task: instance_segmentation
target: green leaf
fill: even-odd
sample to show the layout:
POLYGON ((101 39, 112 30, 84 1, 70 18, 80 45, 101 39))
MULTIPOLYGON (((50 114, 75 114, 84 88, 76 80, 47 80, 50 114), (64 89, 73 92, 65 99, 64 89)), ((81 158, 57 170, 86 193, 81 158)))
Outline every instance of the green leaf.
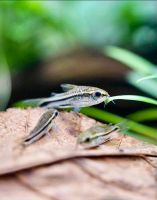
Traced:
POLYGON ((157 79, 157 74, 155 75, 146 76, 137 80, 137 83, 147 80, 152 79, 157 79))
POLYGON ((152 63, 141 57, 127 50, 117 47, 109 46, 104 49, 105 56, 106 55, 119 61, 125 64, 133 70, 137 72, 139 72, 146 75, 150 75, 157 71, 156 67, 152 63))
POLYGON ((129 100, 136 101, 145 102, 145 103, 157 105, 157 100, 150 98, 142 96, 134 95, 119 95, 121 96, 116 96, 110 97, 107 99, 108 100, 104 102, 107 103, 117 100, 129 100))
MULTIPOLYGON (((4 110, 6 107, 10 98, 11 92, 11 82, 10 73, 7 66, 4 62, 2 63, 1 61, 0 66, 0 110, 4 110)), ((2 58, 1 56, 1 60, 2 62, 2 58)))
POLYGON ((157 142, 153 139, 149 137, 142 135, 136 133, 132 131, 124 131, 123 133, 130 136, 134 137, 139 140, 143 140, 143 141, 151 143, 157 145, 157 142))
POLYGON ((141 79, 144 76, 140 74, 135 72, 130 72, 126 77, 127 81, 135 87, 152 96, 153 97, 157 98, 157 81, 155 80, 151 80, 153 79, 146 80, 141 83, 137 83, 137 80, 141 79))
POLYGON ((151 109, 146 109, 138 111, 128 115, 127 117, 130 119, 131 119, 138 122, 146 121, 157 120, 157 108, 153 108, 151 109))
MULTIPOLYGON (((127 74, 129 75, 126 76, 126 80, 132 85, 139 89, 156 98, 157 98, 157 89, 156 84, 157 86, 157 80, 150 80, 152 77, 152 74, 157 74, 157 70, 155 66, 150 62, 143 58, 127 50, 117 47, 109 46, 104 49, 105 56, 106 55, 123 63, 127 65, 127 67, 131 68, 134 71, 127 74), (141 81, 144 80, 146 81, 141 84, 138 84, 137 82, 139 80, 141 81), (146 80, 142 77, 146 76, 148 77, 147 80, 146 80)), ((153 76, 154 79, 155 79, 155 76, 153 76)))

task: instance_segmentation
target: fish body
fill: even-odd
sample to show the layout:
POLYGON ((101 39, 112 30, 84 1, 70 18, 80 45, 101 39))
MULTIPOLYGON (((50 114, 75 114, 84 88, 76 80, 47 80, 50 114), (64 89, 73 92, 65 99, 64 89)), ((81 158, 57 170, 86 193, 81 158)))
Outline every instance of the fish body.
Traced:
POLYGON ((110 125, 96 125, 88 129, 84 132, 83 132, 79 135, 77 139, 77 143, 85 148, 93 148, 98 146, 112 139, 111 133, 119 129, 119 126, 115 125, 108 124, 110 125))
POLYGON ((37 124, 32 131, 31 131, 29 136, 25 138, 24 143, 24 145, 28 145, 38 140, 42 137, 51 129, 53 125, 52 121, 58 116, 58 111, 54 109, 50 109, 48 110, 43 114, 42 115, 39 120, 37 124))
POLYGON ((57 109, 71 108, 78 109, 82 107, 87 107, 101 103, 106 101, 105 100, 109 97, 109 94, 104 90, 96 87, 86 86, 80 86, 68 84, 62 84, 61 86, 64 92, 59 94, 53 93, 51 97, 46 98, 42 98, 31 100, 38 104, 38 106, 48 108, 59 108, 57 109))

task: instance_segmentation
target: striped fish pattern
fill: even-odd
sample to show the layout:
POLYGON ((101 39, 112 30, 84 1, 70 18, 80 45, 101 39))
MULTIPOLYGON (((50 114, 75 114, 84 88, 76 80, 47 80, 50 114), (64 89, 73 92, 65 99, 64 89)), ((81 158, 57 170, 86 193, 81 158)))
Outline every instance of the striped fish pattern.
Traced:
POLYGON ((28 145, 33 143, 40 139, 42 137, 48 132, 50 131, 50 130, 53 126, 53 121, 58 115, 58 111, 54 109, 50 109, 43 113, 39 120, 37 124, 33 130, 31 131, 29 136, 25 138, 24 143, 24 145, 28 145))
POLYGON ((59 94, 53 93, 51 97, 28 100, 24 101, 30 102, 29 101, 37 104, 38 106, 48 108, 53 108, 60 109, 69 108, 78 109, 82 107, 87 107, 91 106, 104 102, 109 98, 109 94, 104 90, 96 87, 86 86, 80 86, 68 84, 62 84, 61 86, 64 92, 59 94))

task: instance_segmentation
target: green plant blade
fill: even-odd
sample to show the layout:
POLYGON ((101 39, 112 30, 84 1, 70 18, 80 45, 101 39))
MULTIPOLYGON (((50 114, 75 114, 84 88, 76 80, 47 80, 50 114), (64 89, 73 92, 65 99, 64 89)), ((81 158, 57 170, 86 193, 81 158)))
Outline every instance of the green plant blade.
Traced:
POLYGON ((149 137, 142 135, 136 133, 132 131, 125 131, 122 133, 133 137, 134 137, 139 140, 143 140, 142 141, 151 143, 155 145, 157 145, 157 142, 153 139, 149 137))
POLYGON ((119 95, 121 96, 117 96, 109 97, 105 103, 107 103, 117 100, 125 100, 138 101, 150 104, 157 105, 157 100, 150 98, 142 96, 134 95, 119 95))
POLYGON ((147 109, 138 111, 128 115, 127 117, 130 119, 131 119, 138 122, 146 121, 157 120, 157 108, 153 108, 151 109, 147 109))
POLYGON ((152 63, 141 57, 129 51, 118 47, 109 46, 104 49, 105 56, 106 55, 119 61, 125 64, 133 70, 137 72, 139 72, 145 75, 150 75, 154 73, 155 71, 157 74, 157 70, 156 68, 152 63))
POLYGON ((153 73, 157 74, 157 70, 155 66, 150 62, 143 58, 127 50, 117 47, 109 46, 104 49, 105 56, 106 55, 119 61, 125 64, 131 69, 134 71, 130 73, 126 76, 126 79, 130 84, 152 96, 156 98, 157 98, 157 89, 156 84, 157 86, 157 82, 154 77, 154 80, 150 80, 151 77, 153 73), (144 76, 148 76, 147 80, 146 80, 141 84, 137 84, 137 81, 140 79, 144 80, 143 79, 144 76))
POLYGON ((86 115, 101 121, 106 123, 107 122, 115 124, 123 122, 127 122, 127 128, 129 128, 129 130, 134 132, 138 135, 141 135, 149 138, 154 140, 155 143, 157 143, 157 129, 152 128, 135 122, 122 117, 116 115, 105 111, 100 110, 100 109, 89 107, 91 108, 85 108, 81 109, 81 113, 84 113, 86 115))
POLYGON ((147 80, 153 79, 157 79, 157 75, 149 75, 151 76, 146 76, 137 80, 137 83, 147 80))
POLYGON ((3 24, 5 23, 2 16, 2 14, 0 11, 0 110, 4 110, 6 107, 10 98, 11 92, 11 76, 8 64, 7 59, 5 55, 4 47, 5 45, 3 39, 3 24))
POLYGON ((2 63, 2 56, 1 54, 0 70, 0 110, 2 110, 6 109, 8 102, 10 98, 11 92, 11 79, 9 70, 7 64, 3 61, 2 63))
POLYGON ((126 77, 127 81, 132 85, 137 88, 150 95, 153 97, 157 98, 157 82, 154 78, 154 80, 148 79, 150 80, 146 80, 141 83, 137 83, 137 80, 141 79, 144 76, 140 74, 135 72, 130 72, 126 77))

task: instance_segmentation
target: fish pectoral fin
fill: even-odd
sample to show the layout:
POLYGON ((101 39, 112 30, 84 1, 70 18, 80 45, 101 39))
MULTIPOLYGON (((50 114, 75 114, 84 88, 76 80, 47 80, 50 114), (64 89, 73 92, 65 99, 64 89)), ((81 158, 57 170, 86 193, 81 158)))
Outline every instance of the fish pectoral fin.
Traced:
POLYGON ((64 92, 66 92, 75 88, 76 86, 77 88, 77 85, 69 84, 61 84, 61 88, 62 88, 64 92))
POLYGON ((79 112, 80 110, 80 108, 78 107, 74 107, 73 110, 75 112, 79 112))

